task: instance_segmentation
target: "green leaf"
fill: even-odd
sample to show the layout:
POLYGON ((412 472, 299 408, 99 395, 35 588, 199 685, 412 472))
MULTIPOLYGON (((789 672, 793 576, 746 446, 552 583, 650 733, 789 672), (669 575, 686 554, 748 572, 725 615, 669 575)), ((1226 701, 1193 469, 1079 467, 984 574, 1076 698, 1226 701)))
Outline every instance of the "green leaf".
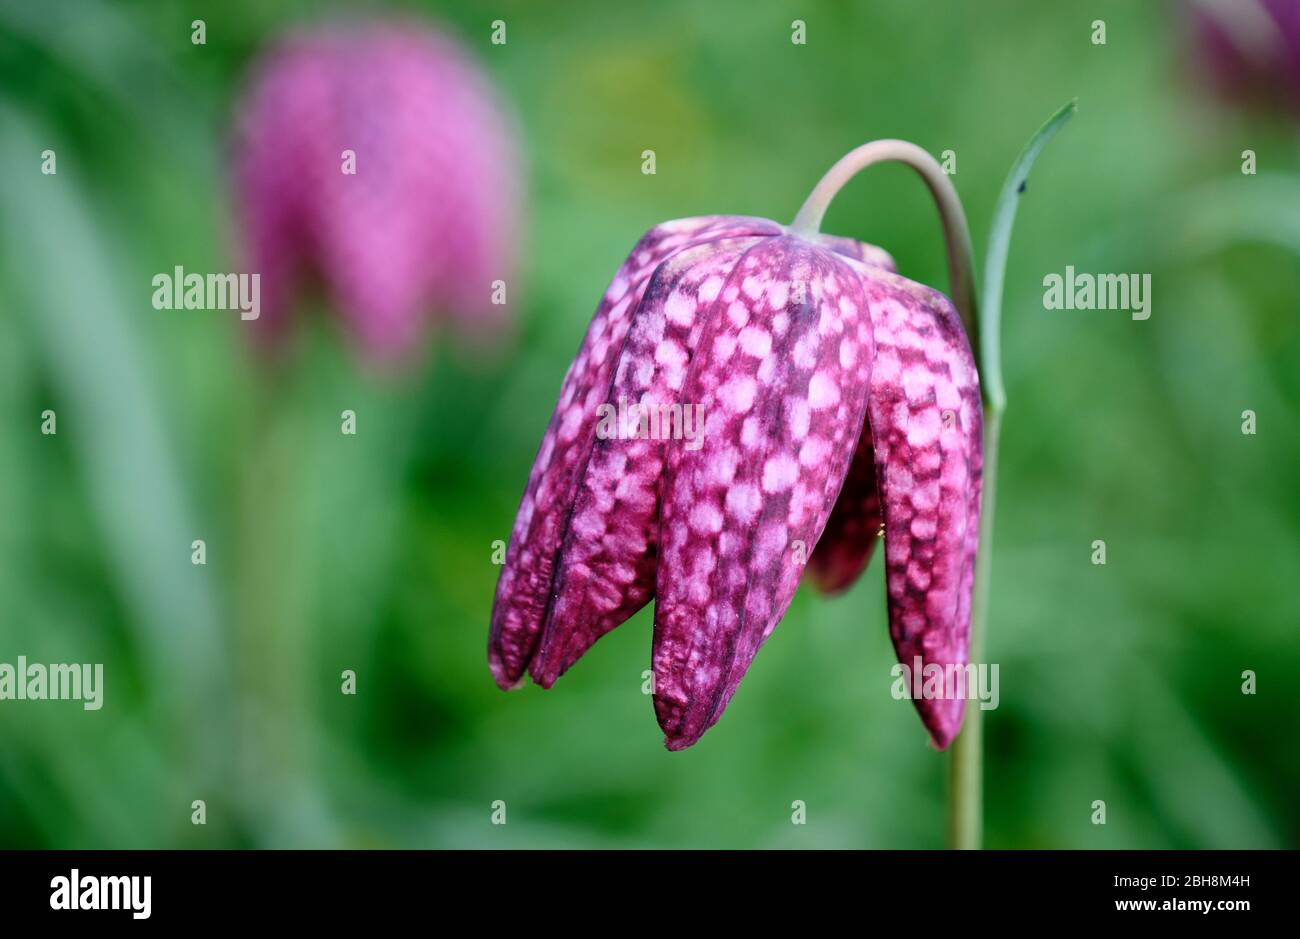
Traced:
MULTIPOLYGON (((102 230, 72 170, 62 166, 58 175, 41 176, 32 168, 23 184, 0 188, 0 243, 10 252, 17 281, 16 314, 27 318, 43 368, 64 411, 59 414, 59 441, 67 441, 97 516, 96 537, 102 538, 133 625, 138 652, 148 669, 157 704, 179 724, 224 687, 224 658, 217 597, 208 580, 189 563, 190 544, 208 529, 197 517, 161 403, 166 398, 137 329, 157 314, 149 307, 147 283, 128 290, 111 237, 102 230)), ((51 133, 0 101, 0 166, 30 166, 51 133)))
POLYGON ((1000 412, 1005 406, 1005 393, 1001 372, 1000 328, 1001 308, 1006 266, 1012 229, 1019 202, 1034 162, 1047 143, 1076 112, 1078 103, 1072 100, 1055 113, 1032 137, 1015 162, 1005 181, 996 204, 990 232, 983 274, 983 290, 980 306, 981 379, 989 407, 1000 412))

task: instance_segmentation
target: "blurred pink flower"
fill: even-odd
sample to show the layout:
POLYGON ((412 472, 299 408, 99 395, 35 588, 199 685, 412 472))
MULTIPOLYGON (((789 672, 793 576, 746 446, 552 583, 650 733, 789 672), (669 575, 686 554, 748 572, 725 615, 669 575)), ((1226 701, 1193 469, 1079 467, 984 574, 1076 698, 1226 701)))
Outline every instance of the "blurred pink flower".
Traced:
POLYGON ((1199 0, 1192 4, 1192 23, 1198 54, 1198 64, 1215 88, 1229 100, 1279 105, 1300 115, 1300 0, 1199 0))
POLYGON ((246 262, 261 278, 262 315, 254 326, 267 339, 282 335, 291 324, 292 304, 305 275, 314 274, 324 283, 366 355, 387 361, 414 350, 430 317, 449 318, 468 333, 491 333, 503 326, 506 305, 494 302, 494 281, 510 282, 518 201, 517 161, 512 130, 485 75, 457 43, 426 25, 412 22, 336 23, 286 37, 261 58, 239 107, 233 163, 246 262))

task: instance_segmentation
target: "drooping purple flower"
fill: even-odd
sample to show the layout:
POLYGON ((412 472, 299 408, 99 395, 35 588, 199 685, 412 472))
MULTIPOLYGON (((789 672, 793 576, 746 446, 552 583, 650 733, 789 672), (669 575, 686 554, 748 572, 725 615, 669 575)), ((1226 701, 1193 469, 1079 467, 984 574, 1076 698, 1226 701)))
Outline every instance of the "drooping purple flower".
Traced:
POLYGON ((267 338, 283 333, 290 324, 295 295, 308 275, 323 281, 353 334, 368 354, 385 360, 407 353, 420 338, 430 317, 450 318, 468 332, 491 331, 501 326, 506 305, 494 302, 494 281, 508 282, 512 272, 517 200, 516 155, 511 131, 487 79, 465 51, 444 34, 414 22, 334 24, 288 36, 262 58, 240 107, 233 159, 241 222, 250 269, 261 274, 262 314, 256 325, 267 338))
POLYGON ((1193 37, 1199 51, 1196 61, 1215 88, 1227 99, 1283 106, 1300 117, 1300 0, 1203 0, 1192 5, 1191 18, 1193 37))
MULTIPOLYGON (((706 216, 658 225, 642 238, 607 289, 566 379, 523 496, 496 593, 489 640, 489 664, 500 687, 513 687, 526 672, 547 688, 595 642, 655 597, 653 656, 655 709, 669 749, 688 748, 718 719, 759 649, 787 609, 809 556, 816 580, 827 589, 845 588, 862 570, 883 522, 890 629, 901 662, 966 664, 981 490, 982 438, 979 380, 961 319, 945 295, 899 276, 885 251, 848 239, 795 234, 770 220, 706 216), (612 428, 600 422, 622 401, 662 420, 612 428), (703 415, 703 435, 680 434, 672 419, 694 407, 703 415)), ((917 700, 916 706, 937 747, 947 747, 961 725, 962 700, 917 700)))

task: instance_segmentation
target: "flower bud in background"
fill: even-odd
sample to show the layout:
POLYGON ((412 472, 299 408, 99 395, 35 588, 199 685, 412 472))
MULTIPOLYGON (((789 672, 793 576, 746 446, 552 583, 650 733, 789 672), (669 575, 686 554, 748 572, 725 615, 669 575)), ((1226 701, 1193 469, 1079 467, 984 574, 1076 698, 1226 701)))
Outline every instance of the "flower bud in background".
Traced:
POLYGON ((295 301, 308 275, 318 277, 368 357, 389 361, 409 353, 420 343, 428 319, 447 320, 469 334, 493 333, 504 326, 520 195, 513 133, 484 74, 456 42, 425 25, 411 22, 338 23, 289 36, 262 56, 239 107, 233 162, 246 262, 261 278, 262 316, 252 325, 267 339, 282 335, 290 325, 295 301))
POLYGON ((1190 6, 1198 76, 1207 80, 1222 96, 1231 101, 1287 108, 1300 118, 1300 0, 1195 0, 1190 6))

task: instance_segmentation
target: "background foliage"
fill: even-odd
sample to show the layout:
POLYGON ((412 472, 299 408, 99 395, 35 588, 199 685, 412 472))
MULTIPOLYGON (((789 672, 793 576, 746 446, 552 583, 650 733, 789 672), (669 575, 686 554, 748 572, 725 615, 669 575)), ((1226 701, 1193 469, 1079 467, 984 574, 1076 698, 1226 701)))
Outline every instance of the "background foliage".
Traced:
MULTIPOLYGON (((1209 99, 1184 45, 1183 7, 1169 3, 772 2, 365 5, 437 17, 465 40, 514 104, 527 149, 530 197, 516 335, 487 352, 435 338, 421 368, 396 377, 357 366, 325 309, 316 310, 291 367, 259 373, 232 313, 152 310, 150 278, 161 270, 228 271, 235 251, 224 154, 229 116, 248 62, 272 36, 335 9, 310 3, 3 2, 0 23, 0 660, 105 662, 105 708, 0 701, 0 847, 397 846, 924 847, 942 844, 946 759, 933 753, 910 706, 888 696, 892 660, 878 566, 838 600, 801 591, 721 722, 690 752, 667 754, 640 684, 649 659, 649 610, 609 636, 551 691, 497 692, 484 662, 494 539, 505 537, 559 383, 600 293, 635 238, 658 220, 722 211, 789 220, 822 171, 864 139, 895 136, 959 155, 956 179, 980 244, 1002 177, 1027 136, 1061 103, 1077 95, 1080 112, 1039 162, 1020 213, 1007 279, 1004 355, 1010 407, 1005 421, 989 656, 1001 666, 1001 705, 988 719, 987 838, 990 847, 1267 847, 1300 845, 1298 702, 1300 386, 1300 152, 1296 125, 1209 99), (1152 273, 1153 316, 1043 310, 1041 278, 1070 264, 1082 271, 1152 273), (191 539, 207 539, 208 566, 190 565, 191 539), (339 435, 342 409, 357 410, 359 435, 339 435), (42 409, 58 411, 58 436, 38 433, 42 409), (508 45, 490 46, 489 22, 507 20, 508 45), (1239 173, 1245 148, 1258 151, 1260 176, 1239 173), (359 695, 339 694, 344 668, 358 671, 359 695), (45 147, 58 151, 58 176, 38 172, 45 147), (208 825, 190 825, 192 800, 207 800, 208 825), (193 18, 207 19, 207 45, 190 45, 193 18), (1258 671, 1259 694, 1240 694, 1242 670, 1258 671), (793 18, 807 20, 808 45, 790 44, 793 18), (510 823, 492 827, 489 805, 505 800, 510 823), (1106 19, 1108 44, 1091 44, 1091 20, 1106 19), (1089 563, 1093 539, 1107 541, 1108 564, 1089 563), (657 175, 639 172, 644 148, 657 150, 657 175), (1108 824, 1089 823, 1093 800, 1107 801, 1108 824), (1245 408, 1258 412, 1258 435, 1240 433, 1245 408), (807 826, 790 825, 794 799, 808 804, 807 826)), ((944 286, 940 230, 924 189, 904 169, 884 167, 856 180, 833 205, 824 229, 886 245, 909 277, 944 286)))

